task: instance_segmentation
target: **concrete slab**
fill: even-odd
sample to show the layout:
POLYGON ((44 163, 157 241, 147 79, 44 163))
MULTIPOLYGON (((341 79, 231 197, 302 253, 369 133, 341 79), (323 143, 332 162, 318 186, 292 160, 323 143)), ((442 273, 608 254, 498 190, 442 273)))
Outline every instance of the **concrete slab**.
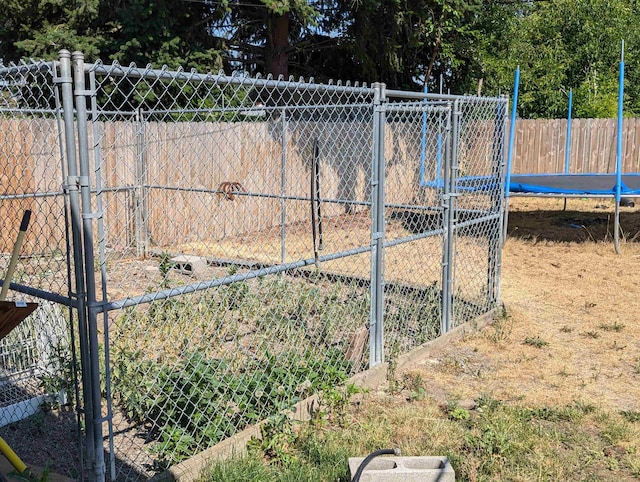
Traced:
MULTIPOLYGON (((405 457, 381 456, 375 458, 368 463, 363 470, 360 477, 360 482, 455 482, 455 473, 447 458, 443 456, 421 456, 405 457)), ((353 457, 348 459, 352 479, 366 457, 353 457)))

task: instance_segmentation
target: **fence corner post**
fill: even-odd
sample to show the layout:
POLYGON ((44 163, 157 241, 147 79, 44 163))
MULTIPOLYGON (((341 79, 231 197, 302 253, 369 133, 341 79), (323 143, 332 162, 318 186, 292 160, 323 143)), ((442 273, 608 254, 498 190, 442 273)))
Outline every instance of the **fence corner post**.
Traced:
POLYGON ((385 159, 384 143, 385 115, 384 103, 386 102, 385 85, 377 82, 374 86, 373 139, 373 149, 371 183, 371 276, 370 293, 371 297, 370 318, 370 368, 384 361, 383 346, 384 348, 383 326, 384 300, 383 258, 385 222, 384 218, 385 206, 384 185, 385 159))
POLYGON ((90 481, 101 482, 105 480, 105 463, 102 432, 102 400, 100 386, 99 352, 97 326, 97 314, 94 306, 96 299, 96 280, 94 264, 94 257, 93 220, 100 213, 93 213, 90 182, 91 176, 88 141, 87 97, 91 96, 91 92, 85 89, 85 74, 84 53, 75 50, 72 54, 74 98, 78 139, 78 147, 79 181, 82 206, 82 222, 85 282, 86 293, 89 360, 89 364, 82 369, 84 373, 88 367, 90 383, 90 397, 87 404, 92 406, 92 418, 87 417, 87 427, 91 424, 93 428, 93 438, 88 437, 87 445, 93 444, 95 452, 95 459, 90 475, 90 481))

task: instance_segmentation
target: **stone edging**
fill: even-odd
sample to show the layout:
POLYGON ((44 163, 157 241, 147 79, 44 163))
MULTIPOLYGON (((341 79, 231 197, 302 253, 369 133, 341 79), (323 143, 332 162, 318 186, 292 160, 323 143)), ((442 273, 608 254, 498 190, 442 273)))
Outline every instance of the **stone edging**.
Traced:
MULTIPOLYGON (((212 462, 241 456, 247 453, 247 442, 253 437, 260 438, 262 421, 209 448, 153 477, 149 482, 189 482, 197 480, 201 474, 212 462)), ((426 343, 406 354, 398 356, 395 369, 398 371, 409 368, 423 359, 428 357, 452 341, 463 338, 467 335, 482 329, 494 320, 496 310, 492 310, 470 322, 455 328, 443 335, 426 343)), ((374 367, 351 377, 348 381, 360 387, 374 390, 380 388, 387 383, 387 375, 388 363, 382 363, 374 367)), ((318 402, 316 394, 298 403, 295 408, 289 415, 292 420, 303 421, 309 421, 317 406, 318 402)))

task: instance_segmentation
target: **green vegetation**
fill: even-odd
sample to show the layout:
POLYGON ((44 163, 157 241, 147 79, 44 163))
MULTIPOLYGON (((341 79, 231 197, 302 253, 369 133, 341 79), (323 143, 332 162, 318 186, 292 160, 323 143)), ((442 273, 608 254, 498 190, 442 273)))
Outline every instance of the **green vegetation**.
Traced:
MULTIPOLYGON (((248 283, 239 283, 221 288, 204 297, 186 296, 151 304, 146 312, 131 310, 121 319, 111 352, 114 396, 126 416, 134 422, 153 427, 150 437, 160 440, 154 449, 166 463, 174 463, 267 417, 293 407, 298 401, 319 390, 343 382, 352 371, 350 363, 345 360, 344 348, 329 346, 333 333, 309 331, 311 327, 300 316, 304 309, 313 310, 310 298, 313 289, 299 283, 297 296, 288 297, 283 280, 259 283, 265 291, 251 292, 248 283), (314 343, 295 346, 306 335, 313 337, 314 343)), ((320 319, 330 315, 331 307, 325 304, 322 313, 316 313, 320 319)), ((335 326, 324 322, 322 329, 336 330, 335 326)), ((322 303, 323 296, 313 303, 322 303)))
MULTIPOLYGON (((346 426, 331 426, 315 427, 313 423, 303 425, 279 440, 278 456, 270 457, 258 445, 251 448, 247 457, 215 464, 200 479, 205 482, 317 480, 322 481, 349 481, 348 457, 363 456, 379 448, 400 447, 403 455, 444 455, 448 457, 459 481, 491 480, 622 480, 640 476, 640 429, 636 414, 614 414, 585 403, 533 407, 507 404, 484 394, 477 401, 477 406, 472 411, 450 406, 439 407, 429 400, 405 401, 395 398, 366 398, 351 406, 352 423, 346 426)), ((270 441, 277 440, 271 432, 270 441)))
MULTIPOLYGON (((426 289, 419 289, 401 286, 390 283, 385 291, 385 337, 396 340, 396 345, 393 350, 403 353, 414 347, 422 344, 439 336, 441 312, 441 294, 438 286, 431 286, 426 289), (426 323, 425 320, 433 320, 426 323)), ((468 309, 458 316, 462 317, 469 317, 468 309)))
POLYGON ((520 116, 524 118, 566 118, 568 90, 574 90, 574 117, 614 117, 617 110, 617 68, 622 38, 626 43, 627 79, 624 108, 633 116, 640 110, 640 56, 636 55, 640 44, 640 6, 632 0, 553 0, 542 2, 527 1, 431 0, 378 1, 324 0, 257 0, 253 2, 157 0, 91 0, 73 3, 50 0, 35 1, 4 0, 0 8, 0 57, 5 63, 23 58, 55 59, 60 49, 83 50, 88 60, 118 61, 125 66, 134 61, 140 68, 148 64, 208 72, 227 71, 312 77, 319 81, 338 79, 385 83, 392 88, 418 89, 426 84, 432 93, 441 87, 454 93, 481 93, 496 95, 512 92, 514 68, 521 66, 520 116))
POLYGON ((491 341, 497 344, 509 340, 513 329, 513 322, 504 305, 504 303, 497 308, 495 316, 492 323, 483 331, 484 335, 491 341))
POLYGON ((612 332, 621 332, 625 327, 625 325, 616 321, 612 322, 614 323, 603 323, 599 325, 599 328, 605 331, 612 332))
POLYGON ((537 348, 541 348, 549 345, 549 343, 538 336, 534 336, 536 337, 526 337, 523 343, 527 345, 532 346, 537 348))
POLYGON ((263 358, 248 360, 242 370, 234 369, 223 361, 205 358, 201 353, 193 352, 185 354, 185 359, 174 365, 159 365, 142 359, 139 354, 130 354, 132 358, 121 360, 113 374, 113 381, 117 388, 117 397, 123 410, 131 420, 141 423, 148 423, 160 431, 159 442, 153 449, 166 463, 174 463, 189 457, 201 447, 207 447, 269 416, 292 408, 295 403, 324 387, 340 383, 347 378, 348 366, 344 361, 340 367, 340 354, 329 352, 320 360, 310 354, 282 353, 277 356, 267 353, 263 358))
MULTIPOLYGON (((358 390, 351 386, 339 388, 341 383, 366 364, 368 353, 366 346, 359 352, 352 350, 351 338, 358 328, 366 325, 369 315, 369 288, 346 282, 331 282, 318 275, 292 277, 274 276, 239 282, 209 290, 157 301, 126 310, 114 324, 110 354, 112 388, 115 401, 127 418, 135 424, 146 427, 147 436, 161 461, 169 465, 180 461, 266 418, 280 414, 311 394, 319 393, 334 418, 342 419, 349 400, 358 390)), ((432 305, 436 300, 426 299, 430 304, 420 309, 425 299, 391 289, 388 299, 388 308, 403 316, 390 317, 389 325, 397 338, 407 344, 418 333, 420 342, 436 335, 431 325, 438 324, 438 319, 419 317, 436 313, 432 305)), ((170 264, 166 256, 159 259, 161 289, 171 288, 174 283, 170 264)), ((238 274, 238 267, 230 267, 226 274, 238 274)))

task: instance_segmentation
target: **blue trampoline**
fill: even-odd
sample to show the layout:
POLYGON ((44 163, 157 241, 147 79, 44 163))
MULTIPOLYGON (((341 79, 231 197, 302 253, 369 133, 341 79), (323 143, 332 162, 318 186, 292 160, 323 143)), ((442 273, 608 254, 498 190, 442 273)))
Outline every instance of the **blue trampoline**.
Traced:
MULTIPOLYGON (((510 195, 531 196, 565 197, 615 197, 617 192, 617 176, 613 174, 593 174, 529 174, 511 175, 508 184, 508 191, 510 195)), ((468 192, 491 191, 495 190, 497 179, 487 176, 470 176, 457 179, 456 188, 457 192, 468 192)), ((640 197, 640 172, 621 175, 620 192, 621 197, 640 197)), ((437 181, 423 182, 421 186, 439 189, 444 189, 444 183, 441 179, 437 181)))
POLYGON ((568 197, 613 197, 615 201, 614 232, 614 244, 616 253, 619 253, 619 223, 620 205, 622 197, 640 197, 640 173, 622 173, 622 134, 623 112, 624 78, 624 43, 623 41, 619 66, 616 164, 615 173, 601 173, 577 174, 569 173, 569 154, 572 92, 569 93, 569 112, 567 128, 567 143, 565 169, 564 174, 519 174, 515 175, 511 173, 514 142, 519 79, 519 69, 516 70, 509 142, 505 191, 506 200, 505 207, 505 237, 508 214, 509 199, 510 195, 529 196, 568 197))
MULTIPOLYGON (((523 175, 511 175, 508 187, 511 194, 530 194, 553 195, 560 197, 568 196, 595 197, 611 197, 616 195, 618 183, 616 174, 527 174, 523 175)), ((640 196, 640 173, 622 174, 620 185, 620 195, 625 196, 640 196)))
MULTIPOLYGON (((604 174, 592 173, 590 174, 522 174, 509 176, 507 187, 509 195, 561 197, 615 197, 617 193, 618 180, 616 174, 604 174)), ((470 176, 457 179, 456 188, 457 192, 468 192, 491 191, 495 190, 497 180, 489 176, 470 176)), ((620 197, 640 197, 640 172, 620 175, 620 197)), ((437 181, 423 182, 422 186, 439 189, 444 189, 444 183, 441 179, 437 181)))
MULTIPOLYGON (((520 72, 518 67, 515 74, 514 91, 510 127, 506 176, 504 187, 505 201, 505 214, 504 237, 507 229, 509 201, 510 196, 540 196, 566 198, 571 197, 611 197, 615 199, 614 234, 615 251, 619 254, 619 212, 622 198, 640 197, 640 173, 622 173, 622 136, 624 77, 624 44, 623 42, 619 71, 616 165, 614 173, 569 173, 569 157, 571 126, 572 92, 569 92, 569 113, 567 127, 567 143, 564 173, 550 174, 512 174, 513 147, 515 135, 516 113, 520 72)), ((443 145, 441 132, 437 133, 436 156, 436 172, 439 179, 431 180, 425 179, 426 137, 426 114, 424 114, 421 160, 419 176, 420 186, 437 189, 445 189, 445 180, 440 177, 443 161, 442 151, 443 145)), ((497 174, 490 176, 468 176, 456 178, 453 188, 458 192, 471 192, 494 191, 503 176, 497 174)))

